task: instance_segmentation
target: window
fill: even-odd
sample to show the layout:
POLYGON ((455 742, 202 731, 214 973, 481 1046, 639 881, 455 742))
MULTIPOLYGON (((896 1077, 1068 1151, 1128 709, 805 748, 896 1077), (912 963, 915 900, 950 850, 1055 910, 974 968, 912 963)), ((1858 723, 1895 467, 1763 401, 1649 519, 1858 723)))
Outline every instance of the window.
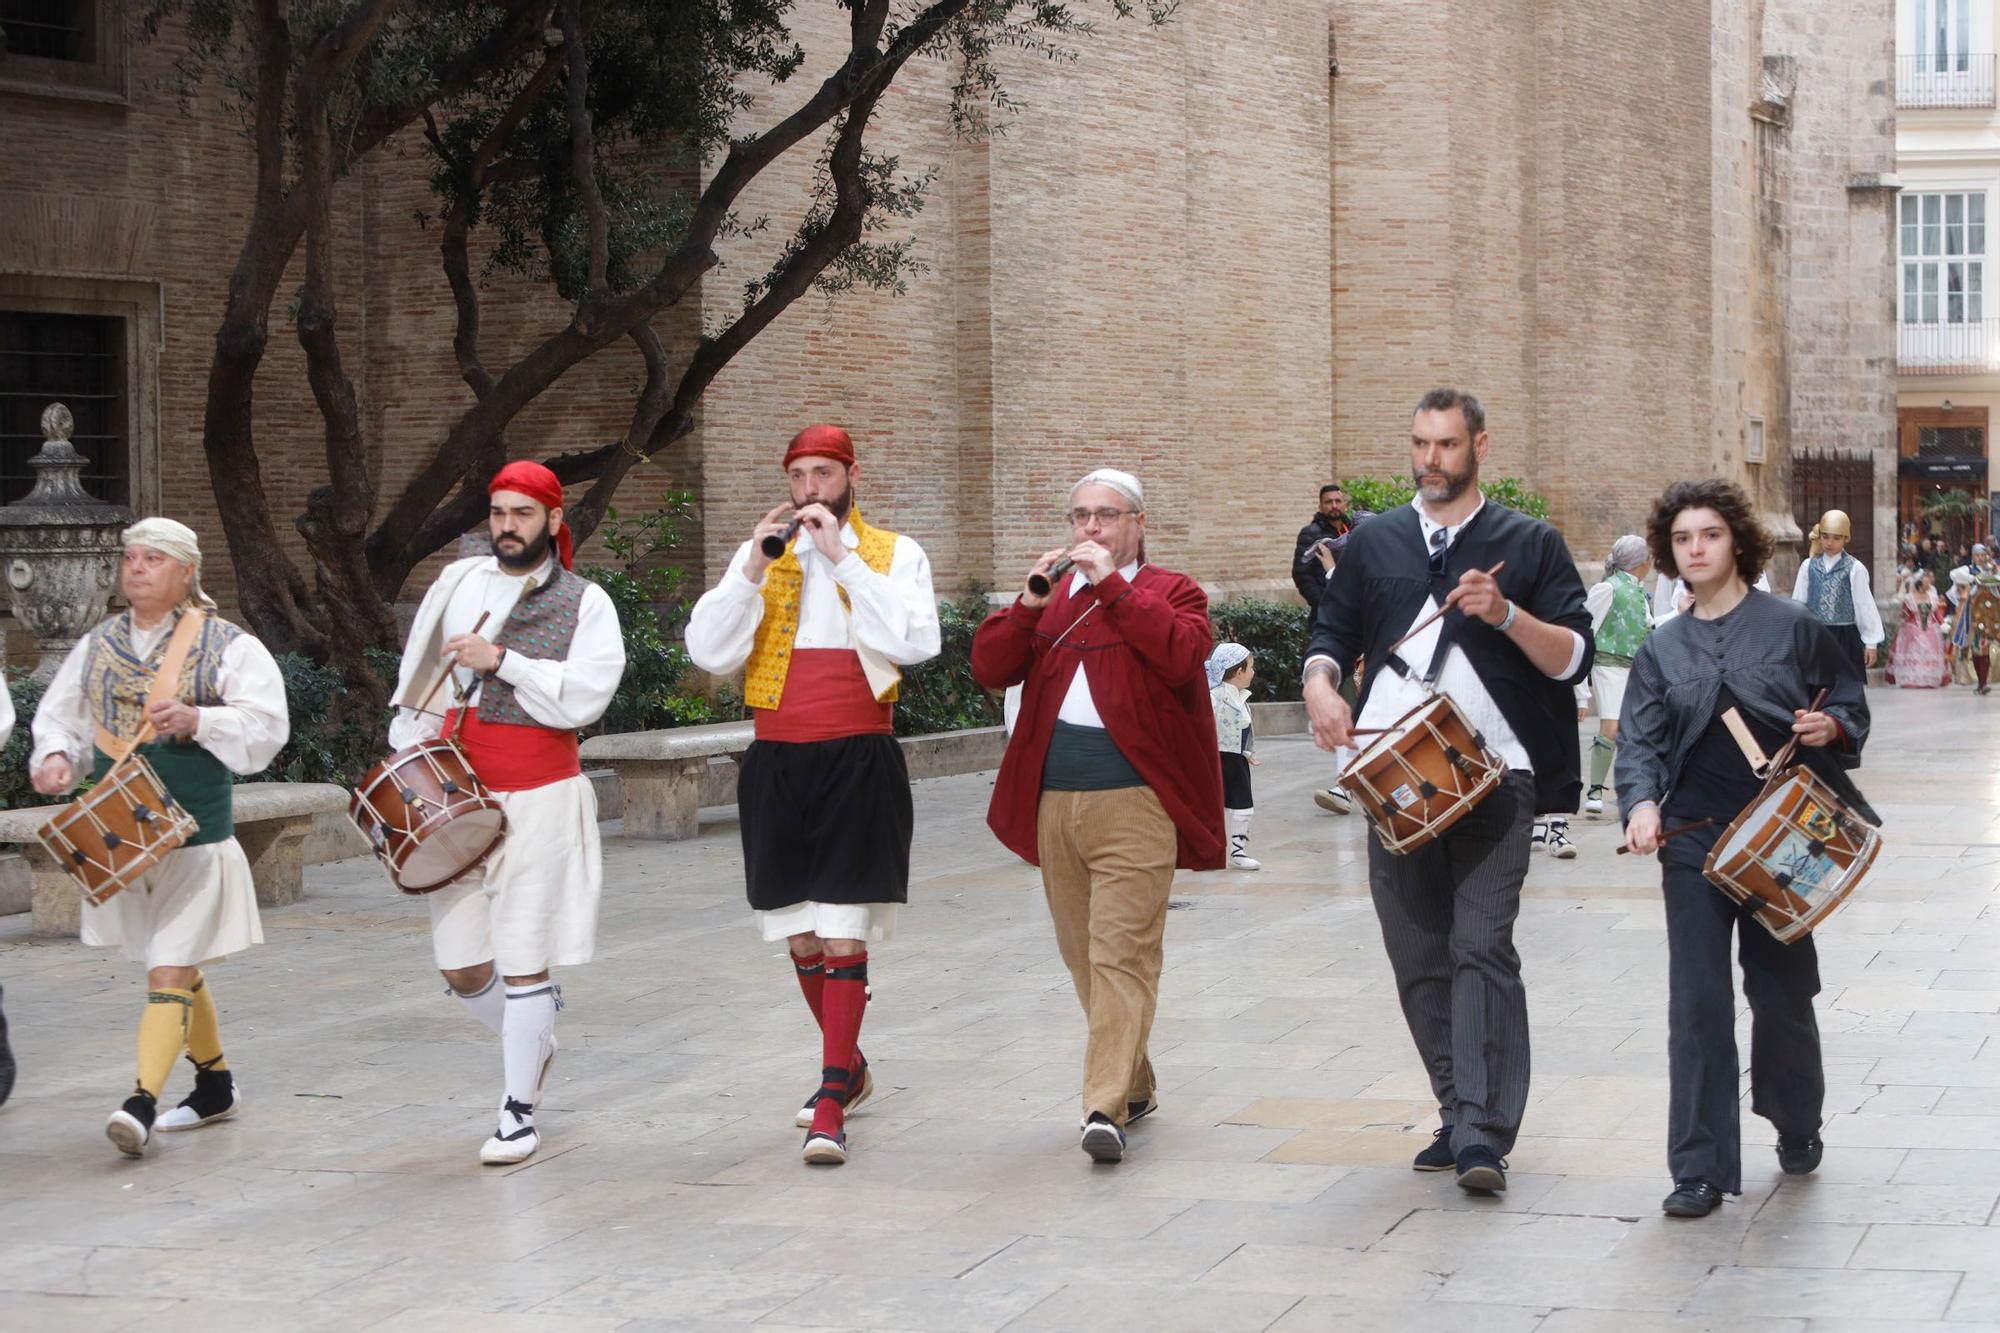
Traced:
POLYGON ((76 421, 72 442, 86 460, 83 483, 94 497, 115 504, 129 503, 129 409, 125 378, 124 319, 113 317, 0 310, 0 504, 22 499, 33 485, 35 471, 27 464, 44 443, 39 423, 42 410, 56 400, 69 407, 76 421))
POLYGON ((91 0, 0 0, 0 36, 4 36, 6 54, 43 59, 82 62, 94 61, 96 54, 95 32, 96 6, 91 0))
POLYGON ((1899 232, 1901 319, 1904 324, 1967 324, 1984 319, 1984 262, 1986 254, 1986 195, 1982 192, 1969 193, 1903 194, 1899 201, 1899 232))
POLYGON ((1973 0, 1913 0, 1914 17, 1913 46, 1917 70, 1930 73, 1966 73, 1969 68, 1973 0))
POLYGON ((0 0, 0 86, 10 90, 102 101, 124 102, 127 84, 125 46, 126 0, 0 0))
POLYGON ((1964 427, 1924 426, 1918 429, 1918 456, 1941 457, 1968 457, 1985 458, 1984 427, 1970 426, 1964 427))

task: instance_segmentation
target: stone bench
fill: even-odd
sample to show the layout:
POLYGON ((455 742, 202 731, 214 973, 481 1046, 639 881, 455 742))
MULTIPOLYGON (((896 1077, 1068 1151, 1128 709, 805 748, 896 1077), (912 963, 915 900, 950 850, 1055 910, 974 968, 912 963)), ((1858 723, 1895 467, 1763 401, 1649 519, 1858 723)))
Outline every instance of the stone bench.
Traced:
MULTIPOLYGON (((261 907, 295 903, 302 897, 306 842, 317 817, 328 811, 345 811, 349 793, 335 784, 266 782, 235 785, 233 792, 235 836, 247 856, 261 907)), ((0 811, 0 847, 14 847, 22 853, 32 874, 32 929, 38 935, 75 936, 79 933, 81 898, 75 882, 40 845, 35 833, 64 806, 49 806, 0 811)))
POLYGON ((585 767, 605 766, 617 771, 623 798, 625 837, 653 840, 681 840, 696 836, 703 784, 711 757, 740 757, 754 738, 754 725, 748 721, 595 736, 583 742, 580 753, 585 767))
MULTIPOLYGON (((580 752, 586 767, 604 767, 616 772, 623 800, 624 836, 637 839, 678 840, 696 836, 701 806, 727 804, 735 801, 735 765, 712 766, 714 760, 739 758, 755 736, 753 723, 743 722, 597 736, 584 741, 580 752)), ((997 768, 1007 740, 1004 728, 994 727, 898 738, 912 781, 997 768)))

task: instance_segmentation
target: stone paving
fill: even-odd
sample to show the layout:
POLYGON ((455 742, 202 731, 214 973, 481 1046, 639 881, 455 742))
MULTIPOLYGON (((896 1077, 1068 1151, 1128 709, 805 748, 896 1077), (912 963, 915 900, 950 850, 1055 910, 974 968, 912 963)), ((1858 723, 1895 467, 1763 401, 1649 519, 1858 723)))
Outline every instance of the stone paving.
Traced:
POLYGON ((1767 1125, 1745 1112, 1746 1192, 1706 1220, 1664 1220, 1665 951, 1655 867, 1612 855, 1614 826, 1577 821, 1578 861, 1534 863, 1519 931, 1535 1028, 1533 1097, 1505 1196, 1478 1199, 1406 1165, 1434 1123, 1365 896, 1361 823, 1310 806, 1331 766, 1302 739, 1265 738, 1256 844, 1265 871, 1181 876, 1154 1047, 1163 1098, 1119 1167, 1094 1167, 1075 1147, 1082 1025, 1029 868, 1012 862, 982 827, 990 774, 919 783, 916 879, 901 938, 874 951, 875 997, 863 1035, 880 1091, 849 1124, 854 1158, 841 1170, 803 1168, 791 1116, 817 1076, 818 1041, 779 947, 756 941, 744 916, 733 810, 714 811, 693 843, 610 841, 599 961, 561 976, 568 1002, 538 1159, 506 1171, 476 1163, 498 1097, 497 1044, 440 992, 419 903, 400 899, 361 861, 309 871, 306 902, 265 915, 268 945, 214 971, 227 1047, 248 1095, 239 1120, 157 1141, 147 1160, 121 1160, 100 1130, 126 1088, 143 981, 134 967, 70 943, 30 941, 25 917, 0 918, 0 967, 23 1074, 0 1125, 0 1328, 431 1329, 448 1320, 497 1329, 728 1328, 1630 1331, 2000 1331, 2000 700, 1877 689, 1878 729, 1861 781, 1887 820, 1888 849, 1865 888, 1821 934, 1830 1146, 1816 1177, 1779 1175, 1767 1125))

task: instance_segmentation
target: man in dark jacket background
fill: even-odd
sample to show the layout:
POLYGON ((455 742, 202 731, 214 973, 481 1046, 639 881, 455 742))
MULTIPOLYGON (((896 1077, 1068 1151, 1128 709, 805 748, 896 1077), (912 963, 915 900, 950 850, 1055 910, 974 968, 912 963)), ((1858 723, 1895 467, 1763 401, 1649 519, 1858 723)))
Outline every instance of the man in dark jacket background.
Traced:
POLYGON ((1295 543, 1292 579, 1296 588, 1309 607, 1316 607, 1330 577, 1332 562, 1345 546, 1347 537, 1358 516, 1350 515, 1347 496, 1339 483, 1330 483, 1320 488, 1317 511, 1310 522, 1299 531, 1295 543), (1329 555, 1324 560, 1318 552, 1323 545, 1329 555))

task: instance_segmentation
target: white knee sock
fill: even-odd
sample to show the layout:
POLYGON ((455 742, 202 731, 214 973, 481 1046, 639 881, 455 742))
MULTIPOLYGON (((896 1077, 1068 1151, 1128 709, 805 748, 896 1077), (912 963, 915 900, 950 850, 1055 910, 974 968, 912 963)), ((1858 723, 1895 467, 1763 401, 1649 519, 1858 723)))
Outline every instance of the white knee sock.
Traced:
POLYGON ((1247 855, 1248 839, 1254 808, 1226 808, 1228 831, 1231 843, 1230 850, 1232 855, 1247 855))
MULTIPOLYGON (((560 991, 554 982, 544 981, 521 986, 507 985, 504 1024, 501 1030, 506 1098, 532 1108, 538 1100, 541 1075, 551 1051, 555 1016, 560 1006, 560 991)), ((510 1118, 503 1112, 503 1122, 510 1118)))
POLYGON ((452 989, 452 993, 476 1019, 497 1035, 502 1032, 505 997, 497 970, 483 989, 470 994, 462 993, 452 989))

